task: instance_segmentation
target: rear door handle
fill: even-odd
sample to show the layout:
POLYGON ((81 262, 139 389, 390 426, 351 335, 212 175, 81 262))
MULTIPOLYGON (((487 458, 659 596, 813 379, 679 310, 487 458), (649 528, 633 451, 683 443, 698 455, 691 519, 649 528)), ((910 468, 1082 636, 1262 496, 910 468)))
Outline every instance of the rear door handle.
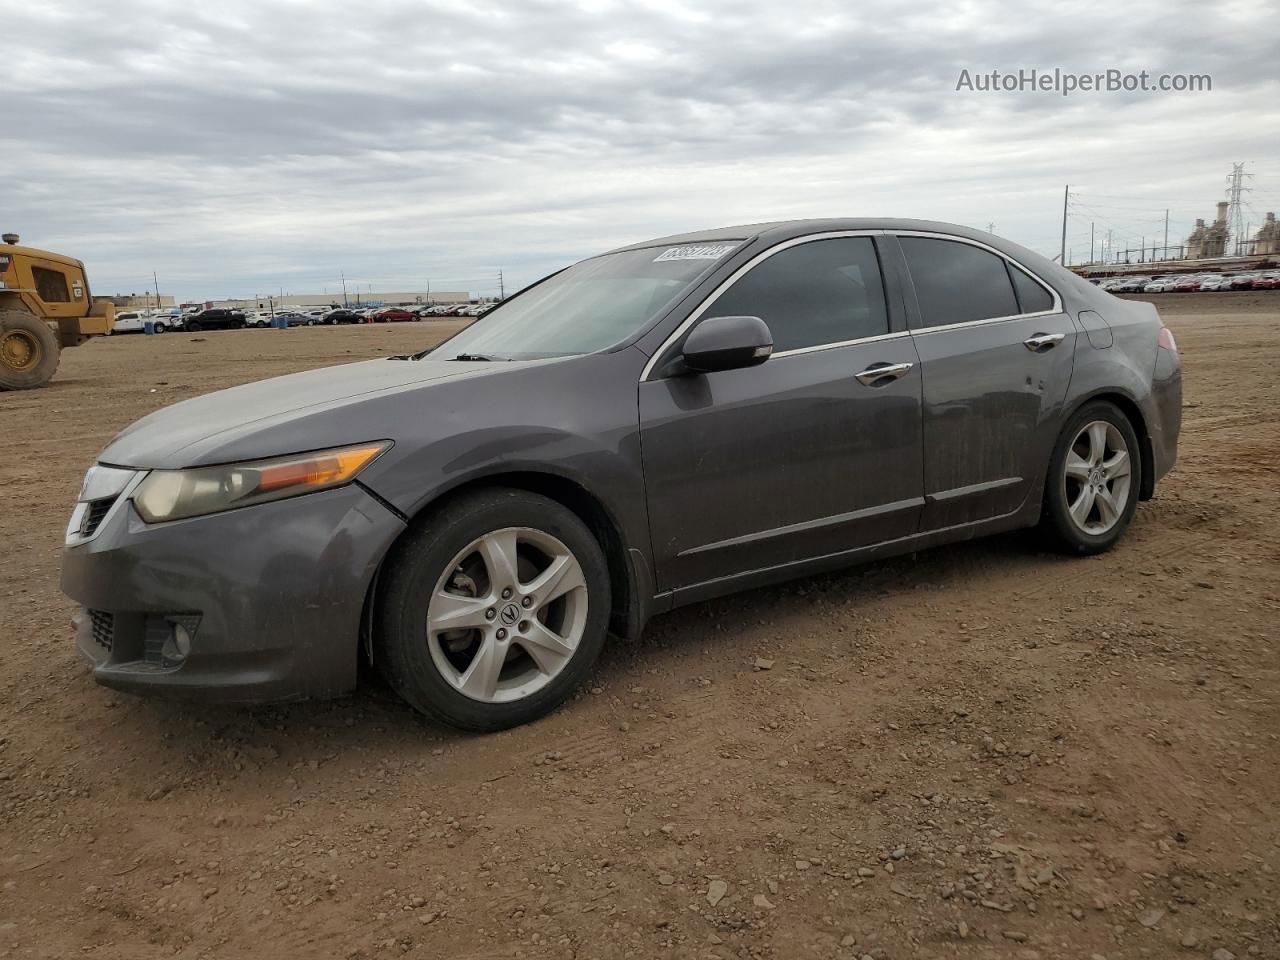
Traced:
POLYGON ((913 364, 908 362, 895 363, 880 362, 871 365, 855 376, 863 384, 869 386, 878 386, 900 378, 912 368, 913 364))
POLYGON ((1052 334, 1045 334, 1041 333, 1032 336, 1023 341, 1028 350, 1037 353, 1046 351, 1052 348, 1065 339, 1065 334, 1060 333, 1052 334))

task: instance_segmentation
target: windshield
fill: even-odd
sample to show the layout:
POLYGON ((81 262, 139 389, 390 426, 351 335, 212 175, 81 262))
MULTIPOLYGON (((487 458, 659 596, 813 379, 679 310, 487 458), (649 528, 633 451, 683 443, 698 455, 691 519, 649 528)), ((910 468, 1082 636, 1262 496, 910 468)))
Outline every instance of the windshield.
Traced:
POLYGON ((606 255, 579 262, 489 311, 484 317, 431 352, 431 359, 534 359, 585 354, 610 348, 640 331, 707 270, 738 246, 735 241, 640 249, 606 255))

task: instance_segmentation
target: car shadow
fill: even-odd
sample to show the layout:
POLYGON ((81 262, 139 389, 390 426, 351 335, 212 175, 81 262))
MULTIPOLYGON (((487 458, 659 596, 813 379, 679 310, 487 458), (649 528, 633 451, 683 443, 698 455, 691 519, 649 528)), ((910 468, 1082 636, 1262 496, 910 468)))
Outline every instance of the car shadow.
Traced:
MULTIPOLYGON (((135 740, 170 756, 197 756, 210 749, 243 751, 250 757, 260 752, 318 759, 354 756, 373 761, 415 759, 454 745, 488 741, 497 745, 551 720, 494 736, 457 731, 422 716, 402 702, 371 667, 363 663, 357 689, 345 698, 254 707, 196 704, 112 694, 115 699, 125 698, 131 707, 116 718, 117 736, 121 725, 131 726, 135 740)), ((1024 530, 874 562, 698 603, 655 617, 638 640, 610 639, 585 687, 606 689, 635 679, 638 673, 665 673, 680 669, 694 645, 733 643, 737 635, 759 624, 804 620, 818 602, 869 602, 900 594, 908 598, 919 587, 937 588, 1012 564, 1051 565, 1074 562, 1069 558, 1042 550, 1024 530), (716 636, 708 640, 707 624, 713 624, 716 636)))

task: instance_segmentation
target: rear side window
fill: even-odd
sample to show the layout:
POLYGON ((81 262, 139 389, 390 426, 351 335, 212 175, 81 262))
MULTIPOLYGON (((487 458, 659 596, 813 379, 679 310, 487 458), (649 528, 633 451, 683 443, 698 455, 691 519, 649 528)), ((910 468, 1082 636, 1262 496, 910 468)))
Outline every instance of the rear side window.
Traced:
POLYGON ((889 330, 884 290, 874 244, 870 237, 844 237, 805 242, 769 257, 748 272, 714 302, 708 316, 758 316, 766 322, 773 336, 775 353, 886 334, 889 330))
POLYGON ((1020 312, 1003 258, 970 244, 940 239, 904 236, 899 238, 910 272, 919 305, 923 327, 934 327, 1016 315, 1020 312))
POLYGON ((32 273, 38 295, 45 303, 61 303, 70 302, 70 297, 65 275, 57 271, 39 267, 32 267, 32 273))
POLYGON ((1053 305, 1053 297, 1041 284, 1020 268, 1010 263, 1008 267, 1014 286, 1021 313, 1031 313, 1051 310, 1053 305))

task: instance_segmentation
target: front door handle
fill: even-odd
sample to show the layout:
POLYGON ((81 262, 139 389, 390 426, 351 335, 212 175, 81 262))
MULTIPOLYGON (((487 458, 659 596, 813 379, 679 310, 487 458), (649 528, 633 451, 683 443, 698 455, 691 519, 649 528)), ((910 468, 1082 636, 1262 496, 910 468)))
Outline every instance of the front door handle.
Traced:
POLYGON ((908 362, 895 363, 880 362, 871 365, 855 376, 863 384, 869 386, 877 386, 886 384, 903 376, 912 368, 913 364, 908 362))
POLYGON ((1044 352, 1052 348, 1065 339, 1065 334, 1060 333, 1052 334, 1045 334, 1041 333, 1032 336, 1023 341, 1027 349, 1035 353, 1044 352))

